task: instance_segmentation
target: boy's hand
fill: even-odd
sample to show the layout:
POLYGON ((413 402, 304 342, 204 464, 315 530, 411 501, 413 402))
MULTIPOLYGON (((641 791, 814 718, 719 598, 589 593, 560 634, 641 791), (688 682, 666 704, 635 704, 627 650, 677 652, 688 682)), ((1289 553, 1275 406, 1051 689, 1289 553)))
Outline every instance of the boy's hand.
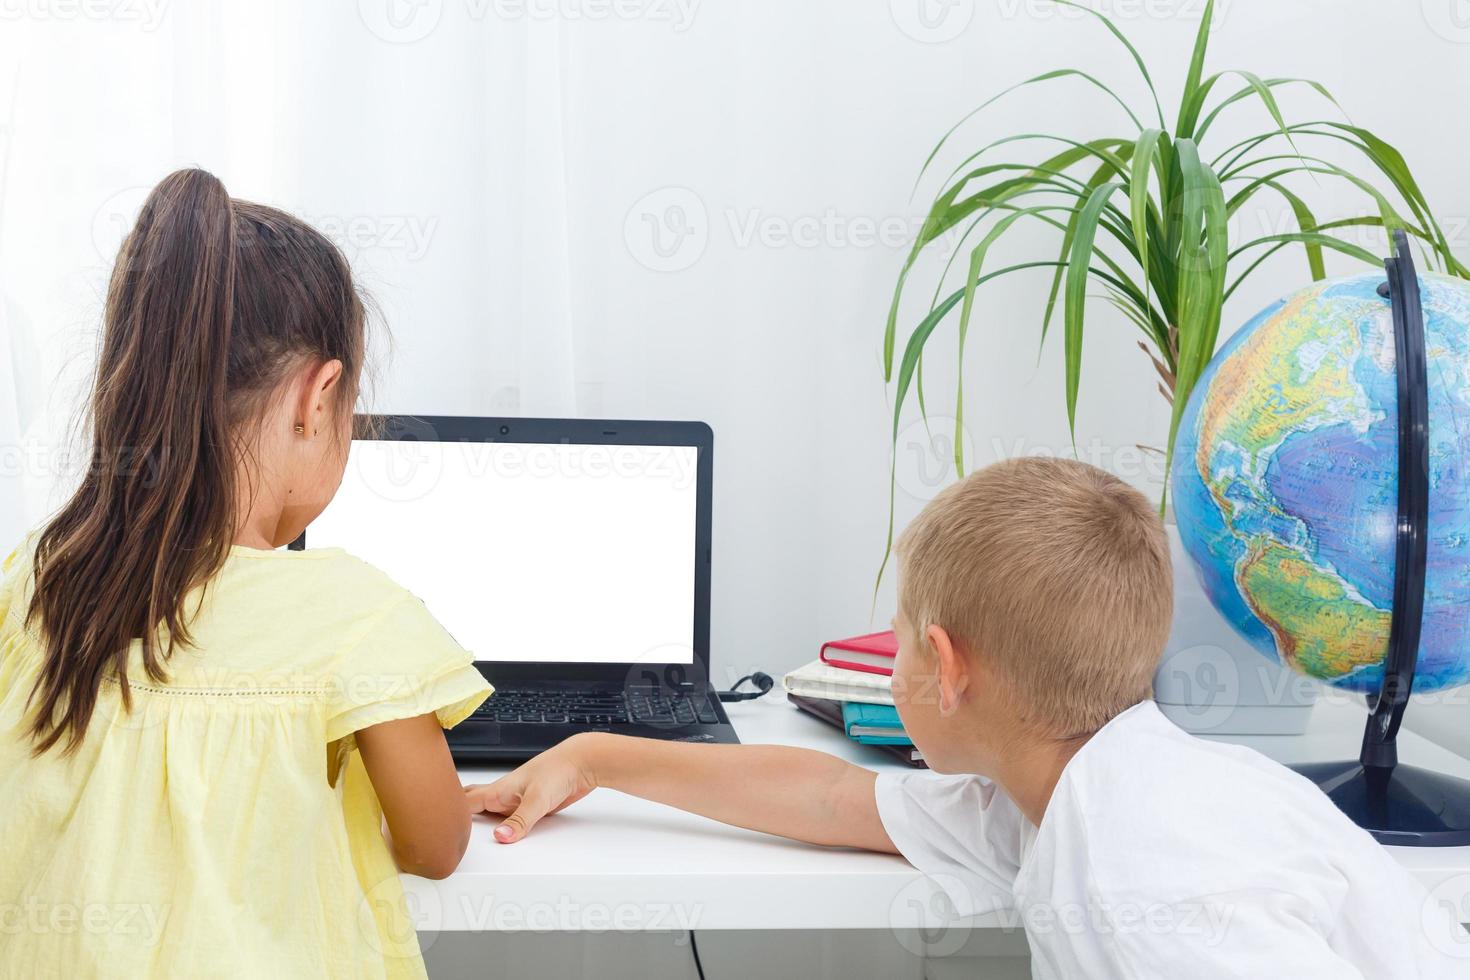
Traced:
POLYGON ((544 753, 490 785, 466 787, 465 796, 473 813, 486 812, 508 816, 494 831, 499 843, 518 842, 544 816, 557 812, 601 786, 674 807, 732 825, 818 844, 855 847, 890 853, 897 852, 880 819, 875 798, 876 774, 824 753, 780 746, 689 744, 603 733, 581 733, 544 753))
POLYGON ((493 833, 497 843, 512 843, 522 839, 545 816, 556 812, 580 800, 597 787, 590 765, 587 743, 594 735, 577 735, 544 752, 493 783, 465 787, 465 797, 472 814, 483 812, 506 816, 493 833))

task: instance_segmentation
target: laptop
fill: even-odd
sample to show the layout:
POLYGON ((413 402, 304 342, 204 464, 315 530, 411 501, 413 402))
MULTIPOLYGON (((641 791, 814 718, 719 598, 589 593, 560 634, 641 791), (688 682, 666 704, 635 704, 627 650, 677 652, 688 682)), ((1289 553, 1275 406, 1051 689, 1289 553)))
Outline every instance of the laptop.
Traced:
POLYGON ((710 681, 712 430, 704 423, 427 416, 359 416, 343 482, 331 504, 290 547, 340 547, 381 569, 424 601, 430 611, 467 651, 497 692, 448 735, 457 762, 523 760, 580 731, 605 731, 680 741, 737 743, 737 736, 710 681))

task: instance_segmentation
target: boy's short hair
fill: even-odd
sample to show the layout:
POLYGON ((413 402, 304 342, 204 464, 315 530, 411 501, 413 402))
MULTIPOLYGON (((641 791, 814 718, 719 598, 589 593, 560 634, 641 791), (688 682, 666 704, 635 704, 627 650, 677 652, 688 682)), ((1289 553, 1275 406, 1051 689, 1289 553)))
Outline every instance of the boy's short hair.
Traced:
POLYGON ((996 463, 945 489, 911 522, 896 545, 900 560, 899 605, 920 642, 928 625, 941 625, 968 654, 983 656, 1010 684, 1020 712, 1040 729, 1059 735, 1091 734, 1123 710, 1151 696, 1151 683, 1169 633, 1172 616, 1172 572, 1168 541, 1157 512, 1144 495, 1102 469, 1069 459, 1032 457, 996 463))

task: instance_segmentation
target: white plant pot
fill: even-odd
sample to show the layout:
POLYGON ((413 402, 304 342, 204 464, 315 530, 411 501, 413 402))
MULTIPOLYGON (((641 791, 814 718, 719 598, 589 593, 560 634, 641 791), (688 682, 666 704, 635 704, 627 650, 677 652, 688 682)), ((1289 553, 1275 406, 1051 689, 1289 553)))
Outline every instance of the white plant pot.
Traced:
POLYGON ((1174 575, 1174 620, 1165 652, 1154 680, 1155 698, 1162 712, 1184 730, 1203 735, 1272 735, 1301 734, 1306 728, 1321 687, 1315 680, 1300 676, 1256 651, 1215 608, 1200 583, 1193 563, 1185 552, 1176 525, 1171 521, 1167 524, 1174 575))

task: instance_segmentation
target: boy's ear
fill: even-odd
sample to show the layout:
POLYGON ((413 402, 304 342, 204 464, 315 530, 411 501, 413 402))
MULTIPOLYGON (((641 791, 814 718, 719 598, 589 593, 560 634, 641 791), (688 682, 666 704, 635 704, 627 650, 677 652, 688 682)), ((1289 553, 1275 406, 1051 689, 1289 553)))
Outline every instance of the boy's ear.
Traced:
POLYGON ((964 654, 956 645, 946 630, 939 626, 931 624, 925 631, 925 636, 935 656, 938 680, 939 709, 941 716, 948 717, 954 714, 968 689, 970 682, 970 665, 964 654))

